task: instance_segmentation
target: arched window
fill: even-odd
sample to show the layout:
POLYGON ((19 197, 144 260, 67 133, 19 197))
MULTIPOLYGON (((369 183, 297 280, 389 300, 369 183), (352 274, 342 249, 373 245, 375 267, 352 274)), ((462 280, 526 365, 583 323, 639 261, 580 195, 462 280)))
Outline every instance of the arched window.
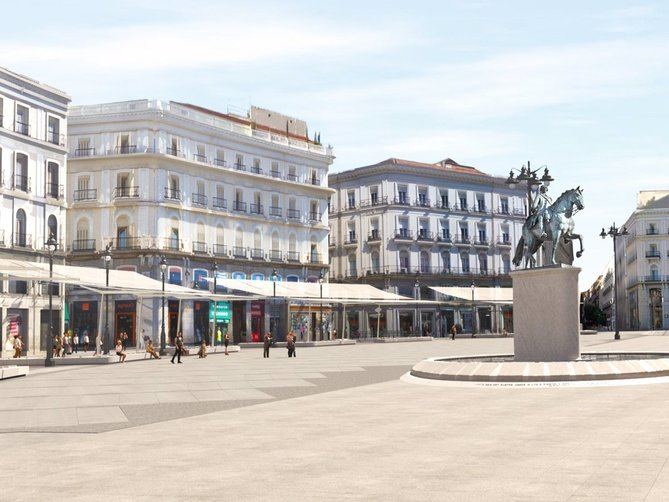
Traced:
POLYGON ((170 219, 170 226, 168 229, 168 241, 167 243, 169 248, 174 250, 178 250, 181 248, 180 233, 180 223, 178 219, 174 217, 170 219))
POLYGON ((251 275, 251 280, 264 280, 264 274, 260 273, 255 273, 251 275))
POLYGON ((208 275, 208 271, 205 269, 193 269, 193 287, 197 289, 204 290, 208 290, 209 288, 207 279, 208 275))
POLYGON ((470 271, 470 264, 469 255, 468 253, 464 253, 460 255, 461 259, 461 269, 463 273, 469 273, 470 271))
POLYGON ((510 273, 510 256, 506 254, 502 256, 502 265, 503 273, 506 274, 510 273))
POLYGON ((206 242, 205 233, 205 226, 203 222, 198 222, 197 225, 197 241, 202 243, 206 242))
POLYGON ((451 265, 450 252, 446 251, 442 253, 442 267, 444 272, 448 272, 450 271, 451 265))
POLYGON ((130 229, 130 224, 128 218, 125 216, 121 216, 117 218, 116 225, 116 240, 117 238, 116 247, 118 249, 124 249, 130 247, 132 244, 130 229))
POLYGON ((254 230, 254 248, 258 250, 262 249, 262 242, 261 233, 259 229, 254 230))
POLYGON ((313 263, 319 263, 320 261, 320 255, 318 245, 315 237, 313 236, 312 235, 310 242, 310 261, 313 263))
POLYGON ((379 252, 375 250, 371 254, 371 263, 372 273, 376 274, 380 273, 380 256, 379 252))
POLYGON ((28 238, 26 234, 27 227, 26 218, 26 214, 23 209, 19 209, 16 213, 14 244, 20 247, 27 247, 28 238))
POLYGON ((58 199, 59 195, 59 167, 57 163, 53 162, 47 162, 47 188, 46 190, 47 196, 58 199))
POLYGON ((430 261, 429 255, 427 251, 421 251, 420 254, 420 269, 421 273, 429 273, 430 261))
POLYGON ((58 239, 58 225, 56 217, 54 215, 50 215, 48 218, 47 223, 47 240, 51 237, 56 240, 58 239))
POLYGON ((15 156, 14 176, 12 182, 12 187, 19 190, 26 192, 30 190, 28 174, 28 157, 24 154, 20 153, 16 153, 15 156))
POLYGON ((296 245, 297 247, 296 241, 296 237, 294 234, 290 234, 289 239, 289 251, 292 252, 296 252, 296 245))
POLYGON ((235 246, 240 248, 243 247, 243 231, 241 227, 237 227, 236 231, 235 232, 235 246))
POLYGON ((659 280, 659 270, 657 266, 658 265, 652 265, 650 268, 650 274, 651 280, 659 280))
POLYGON ((280 252, 279 235, 277 231, 272 232, 271 243, 271 250, 273 251, 280 252))
POLYGON ((233 272, 232 277, 234 279, 246 279, 246 274, 242 272, 233 272))
POLYGON ((407 273, 409 272, 410 264, 410 256, 408 251, 406 250, 402 250, 399 254, 399 264, 400 272, 403 273, 407 273))
POLYGON ((299 276, 294 275, 290 275, 286 277, 286 281, 289 282, 299 282, 299 276))
POLYGON ((487 255, 484 253, 480 253, 478 256, 479 265, 479 269, 482 274, 487 274, 488 270, 488 266, 487 255))
POLYGON ((348 276, 351 277, 357 277, 358 273, 357 272, 357 263, 355 254, 351 253, 348 257, 348 276))

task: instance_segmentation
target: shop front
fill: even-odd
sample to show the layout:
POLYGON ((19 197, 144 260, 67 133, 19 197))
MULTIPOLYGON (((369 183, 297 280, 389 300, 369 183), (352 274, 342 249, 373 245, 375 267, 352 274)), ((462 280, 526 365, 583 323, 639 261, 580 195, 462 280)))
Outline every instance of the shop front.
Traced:
POLYGON ((214 333, 214 345, 222 345, 226 333, 229 332, 232 318, 232 310, 231 303, 227 301, 220 301, 216 302, 210 302, 209 323, 213 325, 214 333), (219 341, 216 335, 219 329, 221 332, 221 337, 219 341))
POLYGON ((115 337, 113 343, 118 340, 121 333, 124 332, 127 336, 127 346, 132 346, 136 344, 136 306, 137 302, 134 300, 117 300, 115 303, 115 337))
MULTIPOLYGON (((49 309, 44 309, 40 311, 40 350, 46 350, 47 340, 49 337, 49 309)), ((60 310, 52 309, 52 337, 60 333, 61 325, 60 320, 61 314, 60 310)), ((89 332, 89 338, 91 333, 89 332)), ((90 339, 94 341, 94 338, 90 339)))
POLYGON ((76 301, 72 303, 70 318, 70 326, 73 332, 81 339, 88 334, 92 346, 97 335, 98 319, 98 301, 76 301))
POLYGON ((514 332, 513 317, 513 308, 510 306, 503 306, 502 309, 503 325, 503 329, 506 329, 510 333, 514 332))
POLYGON ((28 309, 20 309, 10 308, 7 312, 7 332, 4 338, 6 344, 6 340, 12 341, 17 336, 21 336, 23 346, 22 355, 26 355, 29 349, 30 341, 28 338, 28 309))
POLYGON ((194 340, 196 344, 200 344, 204 340, 208 345, 209 341, 209 333, 210 325, 209 321, 210 303, 209 301, 193 301, 193 326, 194 340))
POLYGON ((414 333, 414 310, 406 311, 401 310, 398 312, 399 320, 399 328, 400 336, 408 336, 414 333))
MULTIPOLYGON (((179 319, 179 300, 168 300, 168 318, 167 322, 168 338, 167 343, 173 346, 176 335, 178 331, 179 319)), ((162 319, 159 321, 162 322, 162 319)))
POLYGON ((375 336, 383 337, 387 334, 387 326, 386 309, 381 309, 380 307, 376 307, 374 311, 368 314, 369 334, 372 337, 377 337, 375 336))
POLYGON ((265 301, 251 301, 251 337, 253 342, 258 342, 263 340, 264 332, 264 325, 265 301))

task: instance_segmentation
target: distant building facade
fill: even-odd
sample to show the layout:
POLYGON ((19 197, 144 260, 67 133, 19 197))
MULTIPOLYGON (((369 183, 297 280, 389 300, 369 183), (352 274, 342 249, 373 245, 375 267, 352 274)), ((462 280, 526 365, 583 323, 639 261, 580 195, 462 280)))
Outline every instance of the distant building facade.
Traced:
MULTIPOLYGON (((48 261, 48 253, 45 245, 50 235, 59 243, 54 257, 57 262, 64 262, 64 236, 66 232, 66 203, 64 197, 67 171, 66 162, 67 108, 70 98, 63 91, 0 67, 0 196, 2 207, 0 222, 0 257, 29 261, 48 261)), ((2 343, 4 347, 7 336, 22 335, 25 352, 33 354, 45 348, 48 325, 48 287, 32 281, 10 280, 2 283, 2 343)), ((64 316, 61 288, 54 287, 54 329, 61 329, 64 316)))
MULTIPOLYGON (((246 114, 221 113, 185 103, 141 100, 70 108, 70 174, 67 191, 71 201, 67 242, 71 264, 103 266, 99 253, 110 245, 114 268, 133 270, 160 280, 160 256, 166 256, 168 282, 208 290, 216 265, 219 279, 270 279, 275 271, 278 281, 316 281, 328 269, 328 229, 327 200, 333 191, 327 187, 328 170, 333 158, 331 150, 308 139, 304 121, 254 107, 246 114)), ((223 332, 229 329, 236 342, 253 340, 285 320, 285 315, 262 302, 240 302, 220 306, 223 332)), ((209 301, 167 302, 169 340, 181 329, 188 343, 211 337, 209 301)), ((116 297, 112 313, 112 333, 129 332, 132 343, 142 327, 150 334, 160 322, 159 301, 139 302, 132 298, 116 297)), ((97 328, 100 308, 96 297, 83 292, 72 300, 78 330, 97 328)))
MULTIPOLYGON (((521 235, 527 208, 526 187, 508 188, 503 177, 490 176, 472 167, 461 165, 450 159, 430 164, 392 158, 376 164, 330 175, 330 187, 336 190, 330 201, 330 280, 368 283, 385 290, 422 300, 435 298, 429 286, 511 287, 512 254, 521 235)), ((476 307, 476 315, 472 315, 471 304, 459 308, 445 307, 387 308, 377 315, 374 306, 349 311, 345 320, 349 332, 372 333, 376 331, 400 334, 428 332, 443 335, 455 323, 470 331, 474 321, 477 331, 501 331, 512 326, 511 308, 498 305, 476 307)))
POLYGON ((637 198, 637 208, 624 224, 630 235, 618 237, 616 257, 616 279, 619 283, 617 303, 620 309, 621 329, 634 330, 669 330, 669 191, 640 191, 637 198))

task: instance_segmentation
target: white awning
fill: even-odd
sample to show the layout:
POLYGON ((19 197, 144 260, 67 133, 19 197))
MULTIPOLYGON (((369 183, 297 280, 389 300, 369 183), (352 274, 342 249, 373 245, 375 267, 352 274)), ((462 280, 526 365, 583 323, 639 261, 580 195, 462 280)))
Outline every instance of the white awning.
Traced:
MULTIPOLYGON (((484 303, 494 303, 513 304, 513 288, 503 287, 474 287, 474 301, 484 303)), ((471 287, 429 287, 434 291, 442 295, 458 300, 472 301, 472 291, 471 287)))
MULTIPOLYGON (((85 267, 53 264, 53 281, 59 283, 82 287, 99 293, 120 294, 130 294, 141 297, 153 297, 162 295, 162 282, 132 271, 109 270, 109 287, 106 286, 106 272, 105 268, 85 267)), ((0 259, 0 276, 16 280, 43 281, 49 281, 49 264, 42 262, 33 262, 9 259, 0 259)), ((232 295, 214 295, 208 291, 200 291, 173 284, 165 283, 165 294, 171 298, 192 299, 196 298, 227 299, 237 299, 232 295)))
MULTIPOLYGON (((257 280, 227 279, 217 279, 217 284, 234 291, 243 291, 247 293, 264 297, 273 297, 307 301, 321 300, 321 283, 296 282, 257 280)), ((402 303, 426 303, 392 293, 387 292, 366 284, 356 284, 322 283, 322 299, 327 302, 346 303, 367 303, 371 304, 402 303)), ((214 279, 208 278, 209 282, 214 279)))

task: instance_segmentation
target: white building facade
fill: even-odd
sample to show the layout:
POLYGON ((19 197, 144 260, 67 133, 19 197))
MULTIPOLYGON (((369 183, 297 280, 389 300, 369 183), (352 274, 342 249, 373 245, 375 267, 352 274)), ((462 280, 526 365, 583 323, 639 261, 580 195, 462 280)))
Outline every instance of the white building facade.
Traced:
POLYGON ((628 231, 628 235, 617 238, 616 258, 616 279, 619 283, 617 302, 620 310, 621 329, 630 330, 669 330, 669 191, 640 191, 637 198, 637 209, 633 212, 624 225, 628 231))
MULTIPOLYGON (((67 108, 70 98, 63 92, 25 76, 0 68, 0 196, 2 209, 0 213, 0 257, 32 261, 48 261, 48 253, 45 244, 51 234, 60 245, 53 258, 58 262, 64 262, 64 236, 66 232, 64 189, 66 182, 66 160, 67 108)), ((24 343, 24 353, 34 354, 44 348, 48 331, 48 287, 35 282, 10 280, 2 282, 2 316, 3 348, 8 336, 21 335, 24 343)), ((60 330, 64 319, 61 289, 54 288, 55 299, 53 304, 54 330, 60 330)))
MULTIPOLYGON (((164 255, 168 263, 167 278, 168 282, 208 290, 215 265, 219 278, 270 279, 274 271, 280 281, 315 281, 328 267, 327 229, 327 202, 332 190, 327 187, 328 168, 333 159, 332 150, 308 139, 304 121, 254 107, 245 115, 221 113, 184 103, 142 100, 70 108, 70 174, 67 192, 72 201, 68 216, 68 246, 72 263, 101 266, 100 253, 110 243, 114 268, 132 270, 160 279, 159 258, 164 255)), ((226 326, 237 341, 248 341, 278 326, 280 313, 270 311, 262 302, 220 306, 223 325, 232 317, 235 325, 226 326)), ((181 329, 187 341, 197 342, 210 334, 210 303, 204 302, 169 302, 167 328, 171 337, 181 329)), ((155 335, 160 313, 152 302, 141 305, 129 298, 116 298, 112 314, 112 334, 125 330, 134 342, 142 328, 155 335)), ((97 329, 100 307, 92 297, 83 295, 72 304, 73 329, 97 329)))
MULTIPOLYGON (((433 299, 429 286, 509 287, 513 253, 521 234, 526 212, 525 187, 510 189, 504 182, 506 178, 490 176, 472 167, 461 165, 450 159, 430 164, 392 158, 377 164, 331 175, 329 185, 337 191, 330 202, 330 280, 367 282, 383 289, 418 299, 433 299)), ((511 311, 494 305, 477 308, 474 317, 470 305, 465 308, 440 310, 435 308, 389 309, 379 315, 363 310, 348 313, 347 328, 350 332, 404 334, 429 331, 443 336, 455 322, 470 331, 474 320, 477 331, 511 331, 511 311), (380 316, 380 327, 375 324, 380 316)))

